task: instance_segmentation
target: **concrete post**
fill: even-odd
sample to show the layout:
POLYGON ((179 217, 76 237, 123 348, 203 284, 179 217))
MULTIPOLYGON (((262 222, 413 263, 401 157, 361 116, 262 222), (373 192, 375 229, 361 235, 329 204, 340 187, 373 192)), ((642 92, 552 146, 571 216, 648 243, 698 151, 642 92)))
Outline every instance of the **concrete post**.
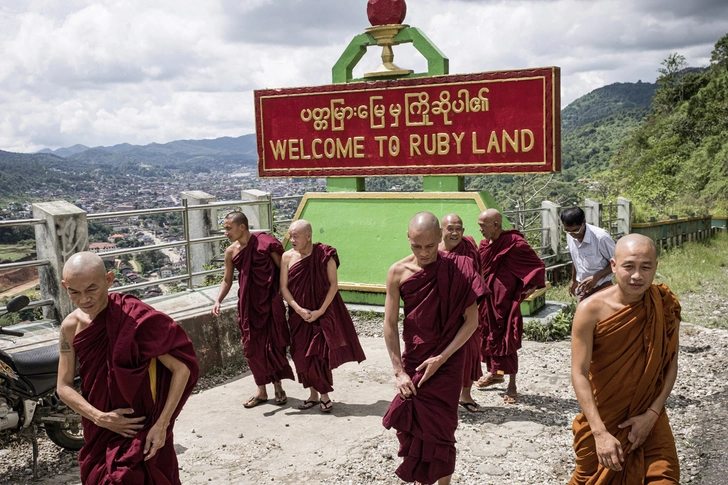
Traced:
POLYGON ((632 223, 631 217, 632 215, 632 209, 631 200, 621 197, 619 197, 617 201, 618 206, 617 213, 618 220, 617 223, 618 231, 619 235, 626 235, 631 233, 632 223))
POLYGON ((51 299, 55 302, 53 307, 43 307, 44 318, 60 320, 73 311, 73 305, 65 290, 61 287, 62 270, 65 263, 70 256, 75 253, 88 250, 89 239, 86 212, 71 203, 64 201, 45 202, 33 204, 33 217, 37 219, 45 219, 45 224, 35 224, 35 236, 38 261, 46 259, 51 263, 38 269, 42 299, 51 299))
MULTIPOLYGON (((218 229, 218 222, 215 209, 207 210, 189 210, 188 215, 189 224, 188 233, 189 239, 193 239, 209 237, 212 235, 212 231, 218 229)), ((189 252, 186 256, 189 262, 188 266, 193 273, 203 271, 205 265, 210 264, 213 258, 219 254, 219 245, 216 241, 211 243, 199 243, 190 245, 189 252)), ((211 203, 217 201, 217 198, 202 191, 186 191, 181 193, 181 198, 187 200, 187 205, 199 205, 211 203)), ((204 277, 199 276, 192 279, 193 286, 198 286, 202 284, 204 277)))
POLYGON ((584 204, 584 208, 586 223, 590 224, 594 226, 601 227, 602 215, 602 207, 600 203, 591 199, 586 198, 584 204))
MULTIPOLYGON (((259 229, 263 229, 267 230, 272 228, 267 205, 248 205, 242 207, 242 212, 247 216, 250 230, 259 229)), ((269 196, 268 193, 255 189, 241 190, 241 200, 246 201, 268 201, 269 196)))
POLYGON ((548 247, 550 252, 556 256, 557 262, 560 258, 561 226, 559 212, 560 206, 550 201, 544 200, 540 205, 544 209, 541 213, 542 221, 542 227, 549 230, 542 232, 542 246, 548 247))

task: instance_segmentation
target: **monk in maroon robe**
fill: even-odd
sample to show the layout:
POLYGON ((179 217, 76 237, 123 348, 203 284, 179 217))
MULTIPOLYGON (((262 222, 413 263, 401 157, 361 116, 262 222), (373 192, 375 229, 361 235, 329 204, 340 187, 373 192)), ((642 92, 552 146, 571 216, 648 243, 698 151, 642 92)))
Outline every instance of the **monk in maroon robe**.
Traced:
MULTIPOLYGON (((439 246, 439 250, 446 256, 464 256, 470 259, 477 273, 480 274, 478 248, 472 236, 464 236, 463 220, 457 214, 448 214, 441 219, 442 241, 439 246)), ((481 321, 479 326, 463 347, 465 355, 465 361, 460 400, 460 405, 471 412, 479 412, 480 408, 473 398, 471 392, 473 382, 478 381, 483 375, 480 355, 482 343, 481 321)))
POLYGON ((476 383, 478 387, 484 388, 504 381, 504 373, 511 377, 503 400, 507 403, 515 403, 517 398, 516 375, 518 371, 518 359, 517 352, 521 347, 523 321, 520 306, 521 302, 537 289, 545 286, 545 266, 543 262, 525 240, 522 234, 515 230, 502 230, 502 215, 496 209, 489 209, 480 214, 479 223, 481 232, 485 238, 479 246, 481 269, 489 293, 480 308, 481 318, 484 323, 481 356, 490 374, 476 383))
POLYGON ((198 376, 197 359, 191 343, 183 329, 168 317, 130 295, 107 294, 114 279, 113 272, 106 272, 102 260, 94 253, 77 253, 70 258, 64 267, 62 283, 77 309, 64 319, 60 334, 58 393, 62 400, 81 415, 86 444, 79 453, 80 474, 83 484, 179 484, 178 464, 173 442, 173 424, 194 387, 198 376), (82 381, 82 395, 75 391, 73 385, 76 356, 82 381))
POLYGON ((292 248, 284 253, 281 264, 281 292, 289 306, 289 322, 291 333, 291 353, 300 383, 310 391, 309 398, 302 403, 299 409, 308 409, 319 403, 322 412, 330 412, 333 406, 328 394, 333 391, 332 370, 347 362, 363 362, 365 358, 350 315, 338 291, 337 271, 339 260, 335 248, 319 243, 312 244, 312 228, 306 220, 298 220, 289 227, 289 238, 292 248))
POLYGON ((392 362, 398 392, 383 419, 383 425, 388 429, 395 428, 400 442, 399 454, 404 460, 395 473, 404 481, 425 484, 449 485, 455 466, 455 432, 458 422, 457 411, 463 373, 465 354, 462 348, 478 326, 477 301, 485 292, 484 284, 467 257, 459 256, 446 257, 437 249, 441 238, 439 222, 432 213, 418 213, 411 221, 408 230, 408 237, 413 254, 394 264, 388 272, 384 330, 385 342, 392 362), (403 300, 405 316, 402 335, 405 345, 404 353, 400 352, 398 321, 400 296, 403 300))
POLYGON ((293 372, 287 359, 286 348, 289 343, 289 333, 282 296, 279 290, 279 269, 283 248, 279 241, 272 236, 264 233, 254 234, 250 232, 247 217, 241 212, 235 211, 228 214, 223 221, 226 235, 232 244, 225 250, 225 272, 218 296, 212 310, 213 315, 219 316, 221 303, 227 295, 232 285, 234 270, 238 270, 239 289, 238 310, 238 320, 245 356, 258 388, 257 392, 243 406, 250 409, 268 400, 266 385, 273 382, 275 390, 275 404, 282 405, 288 401, 281 383, 281 379, 293 379, 293 372))

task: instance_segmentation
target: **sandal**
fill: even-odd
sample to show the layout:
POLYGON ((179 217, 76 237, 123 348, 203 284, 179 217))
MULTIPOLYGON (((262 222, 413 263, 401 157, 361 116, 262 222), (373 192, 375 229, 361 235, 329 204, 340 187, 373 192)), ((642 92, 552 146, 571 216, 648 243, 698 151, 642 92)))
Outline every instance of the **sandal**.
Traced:
POLYGON ((502 377, 500 378, 496 377, 492 374, 482 378, 475 382, 475 386, 481 389, 489 387, 493 385, 499 384, 504 382, 506 380, 502 377))
POLYGON ((302 410, 306 410, 311 408, 317 404, 317 401, 309 400, 305 400, 302 404, 298 406, 298 409, 302 410))
POLYGON ((331 411, 333 407, 331 400, 329 400, 325 402, 322 400, 320 401, 321 411, 325 413, 326 413, 331 411))
POLYGON ((517 395, 505 394, 504 397, 504 403, 507 404, 515 404, 517 401, 517 395))
POLYGON ((278 405, 282 405, 286 404, 287 400, 287 396, 285 392, 286 391, 280 390, 282 391, 276 391, 275 394, 275 404, 278 405))
POLYGON ((244 402, 244 407, 249 409, 254 407, 262 403, 264 403, 268 401, 268 399, 261 399, 255 396, 252 396, 245 404, 244 402))
POLYGON ((477 403, 473 402, 468 402, 460 401, 459 404, 461 406, 467 410, 472 413, 480 412, 480 407, 477 403))

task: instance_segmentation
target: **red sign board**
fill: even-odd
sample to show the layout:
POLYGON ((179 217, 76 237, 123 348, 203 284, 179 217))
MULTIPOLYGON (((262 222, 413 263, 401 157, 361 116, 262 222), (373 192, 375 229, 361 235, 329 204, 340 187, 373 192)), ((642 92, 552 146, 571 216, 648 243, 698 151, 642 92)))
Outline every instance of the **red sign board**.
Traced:
POLYGON ((560 71, 558 67, 534 69, 342 84, 300 88, 255 90, 256 127, 260 177, 316 177, 398 175, 455 175, 552 172, 560 170, 560 71))

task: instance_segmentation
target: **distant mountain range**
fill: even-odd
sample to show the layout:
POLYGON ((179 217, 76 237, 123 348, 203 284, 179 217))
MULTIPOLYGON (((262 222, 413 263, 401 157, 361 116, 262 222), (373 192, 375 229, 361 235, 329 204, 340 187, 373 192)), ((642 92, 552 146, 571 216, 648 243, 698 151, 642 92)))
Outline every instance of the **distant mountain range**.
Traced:
POLYGON ((102 161, 107 164, 118 165, 123 163, 136 162, 173 168, 203 162, 228 161, 239 161, 245 164, 257 163, 257 152, 255 134, 250 134, 235 138, 229 137, 201 140, 185 140, 175 141, 163 144, 155 143, 141 146, 125 143, 107 147, 89 147, 77 144, 66 148, 60 148, 56 150, 44 149, 37 153, 54 155, 74 161, 93 164, 102 161))

